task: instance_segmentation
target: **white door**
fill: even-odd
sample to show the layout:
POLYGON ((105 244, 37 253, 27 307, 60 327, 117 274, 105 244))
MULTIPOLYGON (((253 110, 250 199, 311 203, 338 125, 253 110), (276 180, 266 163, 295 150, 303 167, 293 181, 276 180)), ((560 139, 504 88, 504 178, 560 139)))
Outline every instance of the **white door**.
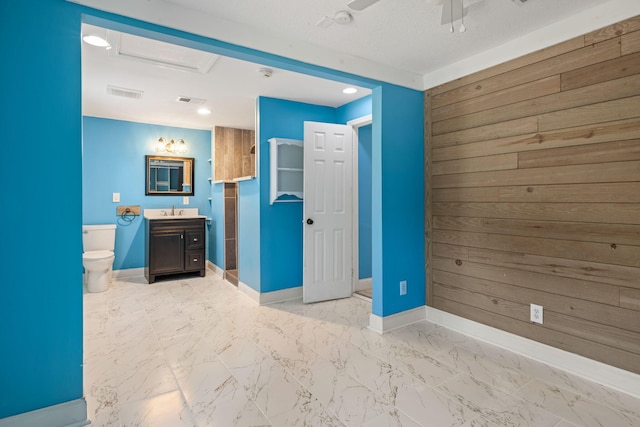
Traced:
POLYGON ((303 301, 307 303, 349 297, 352 292, 352 184, 353 130, 351 126, 311 122, 304 122, 304 163, 303 242, 303 301))

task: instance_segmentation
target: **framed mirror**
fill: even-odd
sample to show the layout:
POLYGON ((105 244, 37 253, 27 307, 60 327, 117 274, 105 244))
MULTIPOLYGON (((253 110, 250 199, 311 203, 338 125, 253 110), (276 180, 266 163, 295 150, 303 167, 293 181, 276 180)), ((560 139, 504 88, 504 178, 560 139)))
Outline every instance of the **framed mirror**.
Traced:
POLYGON ((146 166, 145 195, 171 195, 194 196, 194 158, 157 156, 147 155, 145 161, 146 166))

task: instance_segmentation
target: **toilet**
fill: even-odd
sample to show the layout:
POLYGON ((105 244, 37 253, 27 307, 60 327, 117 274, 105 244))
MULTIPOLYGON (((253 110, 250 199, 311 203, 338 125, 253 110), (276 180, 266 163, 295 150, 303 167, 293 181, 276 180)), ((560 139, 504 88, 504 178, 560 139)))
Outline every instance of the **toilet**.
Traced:
POLYGON ((104 224, 102 225, 83 225, 83 264, 85 271, 85 282, 87 287, 87 291, 93 293, 107 291, 111 278, 114 255, 116 224, 104 224))

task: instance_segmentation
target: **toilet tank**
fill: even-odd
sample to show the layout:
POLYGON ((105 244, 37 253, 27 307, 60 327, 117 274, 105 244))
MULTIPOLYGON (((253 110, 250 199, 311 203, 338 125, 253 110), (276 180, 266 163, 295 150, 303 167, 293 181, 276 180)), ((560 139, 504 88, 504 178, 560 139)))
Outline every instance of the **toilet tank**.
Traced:
POLYGON ((116 224, 103 224, 99 225, 83 225, 83 252, 96 251, 101 251, 105 250, 114 251, 115 243, 116 224))

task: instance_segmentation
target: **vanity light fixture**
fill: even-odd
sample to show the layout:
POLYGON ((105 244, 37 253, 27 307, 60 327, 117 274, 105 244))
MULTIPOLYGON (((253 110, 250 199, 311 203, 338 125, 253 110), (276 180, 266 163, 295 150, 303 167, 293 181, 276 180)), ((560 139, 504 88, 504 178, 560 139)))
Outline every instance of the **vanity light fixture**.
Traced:
POLYGON ((156 152, 165 152, 173 154, 181 154, 186 153, 187 147, 185 142, 182 138, 176 142, 172 139, 168 142, 162 137, 158 139, 155 148, 156 152))
POLYGON ((341 91, 345 94, 352 94, 357 93, 358 90, 356 88, 352 87, 348 87, 342 90, 344 91, 341 91))

